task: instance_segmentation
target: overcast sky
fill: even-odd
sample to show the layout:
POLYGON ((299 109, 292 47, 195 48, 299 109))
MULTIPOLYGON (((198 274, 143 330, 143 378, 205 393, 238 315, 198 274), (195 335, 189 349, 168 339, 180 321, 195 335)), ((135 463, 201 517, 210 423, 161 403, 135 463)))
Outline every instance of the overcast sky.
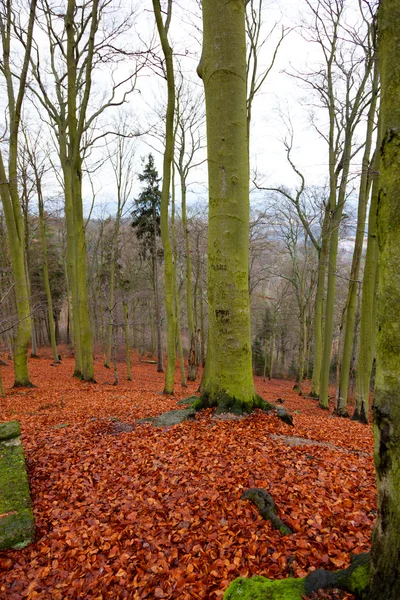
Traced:
MULTIPOLYGON (((319 50, 317 46, 303 39, 299 27, 302 19, 308 15, 305 0, 264 0, 262 39, 270 32, 275 23, 276 27, 260 54, 260 71, 269 64, 283 25, 291 31, 282 42, 274 68, 253 102, 250 156, 252 170, 256 169, 264 185, 293 187, 298 183, 298 179, 288 164, 282 142, 286 132, 282 116, 290 117, 294 131, 293 159, 305 176, 308 185, 323 185, 327 177, 327 146, 310 124, 309 113, 315 101, 307 90, 285 72, 306 71, 313 67, 319 59, 319 50)), ((201 16, 198 0, 175 0, 170 31, 171 44, 184 73, 196 91, 202 91, 202 83, 195 73, 201 49, 201 16)), ((146 129, 158 120, 155 113, 166 99, 166 83, 153 69, 146 67, 141 71, 137 80, 136 89, 130 96, 124 111, 128 115, 134 129, 146 129)), ((137 50, 151 44, 151 39, 157 41, 151 0, 136 3, 135 25, 129 33, 129 44, 137 50)), ((93 214, 97 216, 111 214, 115 211, 115 186, 111 169, 104 165, 91 177, 96 191, 96 208, 93 214)), ((142 169, 141 158, 152 151, 161 175, 163 145, 151 136, 143 136, 136 141, 136 171, 131 174, 134 180, 133 197, 139 193, 141 187, 136 175, 142 169)), ((204 164, 191 174, 189 184, 189 201, 193 203, 198 199, 207 200, 207 170, 204 164)), ((102 88, 110 85, 110 71, 106 68, 100 73, 95 74, 95 92, 101 95, 102 88)), ((114 79, 124 78, 133 67, 133 63, 128 60, 120 64, 114 75, 114 79)), ((92 189, 86 176, 84 187, 84 199, 87 212, 92 196, 92 189)), ((116 116, 117 109, 108 111, 104 122, 109 128, 116 116)), ((92 154, 92 159, 98 160, 104 152, 104 148, 92 154)), ((125 10, 131 6, 129 0, 122 0, 125 10)), ((46 42, 37 30, 40 45, 46 42)), ((260 199, 260 194, 253 194, 253 203, 260 199)), ((320 113, 322 128, 325 123, 325 115, 320 113)), ((349 4, 357 5, 357 0, 348 0, 349 4)), ((32 116, 32 109, 27 108, 27 112, 32 116)))

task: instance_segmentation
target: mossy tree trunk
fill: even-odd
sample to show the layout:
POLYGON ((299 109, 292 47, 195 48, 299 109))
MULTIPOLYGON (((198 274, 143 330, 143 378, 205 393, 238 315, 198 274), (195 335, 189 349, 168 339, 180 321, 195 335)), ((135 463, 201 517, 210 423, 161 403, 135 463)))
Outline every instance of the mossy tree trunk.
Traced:
POLYGON ((368 236, 363 278, 360 328, 360 349, 357 364, 355 409, 352 419, 367 424, 369 417, 369 399, 372 367, 375 349, 376 331, 376 312, 378 277, 378 254, 377 231, 377 211, 379 184, 380 154, 380 136, 378 131, 377 147, 375 151, 371 200, 368 221, 368 236))
POLYGON ((362 163, 362 170, 359 191, 357 225, 348 292, 347 302, 345 333, 343 343, 343 352, 340 367, 340 379, 338 383, 338 399, 335 412, 340 416, 348 417, 347 403, 351 361, 353 349, 354 333, 357 305, 357 299, 359 284, 358 280, 360 269, 364 236, 366 217, 368 198, 371 187, 370 157, 372 145, 372 141, 376 112, 377 97, 379 88, 378 61, 376 55, 375 60, 372 90, 372 97, 369 110, 365 145, 362 163))
POLYGON ((77 374, 85 381, 94 381, 94 372, 92 346, 92 337, 88 306, 86 267, 86 241, 85 224, 83 216, 82 189, 82 167, 81 144, 83 134, 85 117, 90 95, 95 36, 98 28, 98 0, 93 0, 90 18, 90 30, 88 44, 88 54, 85 66, 86 83, 79 111, 77 110, 78 92, 77 82, 78 78, 78 64, 75 17, 76 11, 76 0, 68 0, 65 24, 67 43, 66 57, 67 61, 67 105, 68 147, 67 164, 70 170, 71 198, 76 249, 75 256, 76 261, 74 270, 77 306, 73 314, 74 320, 78 319, 79 325, 81 372, 77 374))
POLYGON ((17 172, 18 143, 22 106, 26 88, 26 83, 30 59, 36 7, 36 0, 31 0, 29 8, 29 15, 24 42, 23 60, 18 79, 18 88, 14 89, 13 67, 10 61, 13 51, 11 47, 14 17, 11 7, 11 2, 7 3, 5 12, 0 15, 0 32, 2 47, 2 67, 1 71, 4 78, 7 92, 8 148, 8 168, 6 169, 2 152, 0 150, 0 194, 3 207, 9 242, 18 320, 16 336, 14 342, 14 362, 15 386, 30 386, 27 357, 29 343, 31 336, 31 323, 29 293, 27 283, 25 248, 24 220, 19 196, 17 172))
POLYGON ((174 379, 176 363, 176 318, 174 302, 174 287, 173 283, 174 273, 172 249, 169 232, 169 222, 168 213, 171 176, 171 167, 174 156, 174 122, 175 88, 172 50, 168 38, 168 31, 171 18, 172 6, 172 0, 168 0, 167 15, 165 23, 163 22, 160 0, 153 0, 153 8, 158 32, 164 56, 168 93, 165 123, 165 147, 163 161, 163 178, 161 196, 160 225, 164 256, 165 292, 165 306, 167 318, 167 364, 164 389, 164 394, 172 394, 174 390, 174 379))
POLYGON ((373 416, 375 444, 375 464, 378 490, 377 519, 372 538, 371 565, 371 589, 368 600, 397 600, 400 596, 400 382, 400 226, 400 58, 400 2, 396 0, 382 0, 379 9, 378 33, 379 37, 379 59, 381 82, 381 151, 378 212, 379 277, 377 315, 377 369, 373 416))
POLYGON ((261 402, 255 391, 252 374, 250 311, 248 280, 249 238, 249 181, 246 94, 246 61, 245 0, 203 0, 203 50, 198 72, 204 83, 206 104, 209 197, 208 257, 207 280, 209 332, 206 365, 202 383, 202 405, 218 405, 218 409, 250 412, 261 402))

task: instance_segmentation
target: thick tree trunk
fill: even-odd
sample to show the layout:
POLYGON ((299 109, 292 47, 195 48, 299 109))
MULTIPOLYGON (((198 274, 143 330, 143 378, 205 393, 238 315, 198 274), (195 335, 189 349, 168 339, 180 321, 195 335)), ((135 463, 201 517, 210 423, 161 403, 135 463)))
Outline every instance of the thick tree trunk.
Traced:
POLYGON ((377 519, 372 538, 371 565, 371 591, 368 600, 397 600, 400 596, 400 383, 400 270, 400 168, 400 3, 396 0, 382 0, 379 10, 379 58, 381 81, 381 156, 378 207, 379 280, 377 316, 377 369, 375 395, 373 411, 375 444, 375 463, 378 491, 377 519))
POLYGON ((252 373, 250 308, 248 282, 249 233, 249 186, 246 96, 246 46, 244 0, 203 0, 203 50, 198 72, 204 83, 206 103, 209 194, 208 258, 207 277, 209 331, 206 366, 207 375, 204 381, 202 400, 203 405, 218 405, 218 410, 244 411, 249 412, 263 402, 255 392, 252 373))

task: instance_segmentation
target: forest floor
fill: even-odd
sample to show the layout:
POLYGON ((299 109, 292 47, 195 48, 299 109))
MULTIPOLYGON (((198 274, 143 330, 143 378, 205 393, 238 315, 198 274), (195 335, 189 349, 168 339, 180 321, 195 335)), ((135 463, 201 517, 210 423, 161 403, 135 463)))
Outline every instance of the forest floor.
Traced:
MULTIPOLYGON (((270 414, 258 412, 240 419, 214 420, 210 410, 200 412, 193 421, 162 429, 134 421, 179 407, 176 401, 196 392, 197 382, 183 390, 177 380, 175 397, 162 396, 163 374, 157 374, 156 366, 133 360, 133 382, 125 381, 125 365, 119 365, 120 384, 113 387, 113 373, 96 360, 96 384, 83 383, 71 378, 74 360, 64 357, 60 366, 52 367, 48 358, 30 360, 31 380, 38 386, 31 389, 12 389, 12 366, 1 367, 8 397, 0 399, 0 420, 20 420, 37 531, 36 542, 22 550, 0 552, 0 598, 9 600, 26 599, 179 599, 219 599, 235 577, 259 574, 272 578, 300 577, 317 568, 337 569, 348 566, 350 554, 368 551, 375 514, 375 481, 372 452, 373 446, 371 428, 339 418, 317 408, 317 401, 297 396, 292 390, 293 381, 255 379, 257 390, 269 402, 281 397, 295 420, 292 428, 270 414), (294 535, 283 536, 260 517, 254 505, 239 498, 247 487, 263 487, 274 497, 281 518, 294 530, 294 535), (133 425, 131 432, 121 432, 117 420, 133 425), (293 437, 310 440, 310 444, 293 441, 293 437)), ((314 598, 353 598, 348 594, 319 592, 314 598)))

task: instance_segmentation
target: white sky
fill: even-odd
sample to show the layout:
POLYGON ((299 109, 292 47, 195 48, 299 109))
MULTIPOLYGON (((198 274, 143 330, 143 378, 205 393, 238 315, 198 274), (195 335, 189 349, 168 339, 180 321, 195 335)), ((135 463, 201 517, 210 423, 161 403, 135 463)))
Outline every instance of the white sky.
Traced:
MULTIPOLYGON (((274 67, 263 87, 255 99, 252 114, 251 145, 250 152, 251 168, 257 170, 265 185, 278 186, 283 184, 290 187, 299 181, 288 164, 281 140, 286 132, 279 112, 290 114, 295 134, 293 158, 309 185, 323 184, 327 176, 327 151, 326 144, 311 127, 308 116, 310 94, 300 87, 297 81, 282 71, 294 69, 306 71, 316 60, 318 53, 316 45, 305 41, 295 29, 283 41, 274 67)), ((201 18, 197 0, 174 0, 173 14, 170 32, 171 44, 181 63, 184 71, 197 89, 202 89, 202 84, 195 72, 201 49, 201 18)), ((131 115, 132 122, 145 128, 147 123, 154 122, 154 110, 166 97, 166 83, 149 68, 141 71, 136 88, 124 110, 131 115)), ((269 63, 282 25, 288 28, 298 27, 306 11, 305 0, 264 0, 264 37, 275 23, 279 24, 260 55, 260 69, 269 63)), ((111 214, 115 211, 115 194, 112 170, 105 165, 92 177, 96 194, 96 208, 93 214, 97 216, 111 214)), ((129 41, 136 47, 143 46, 140 40, 147 42, 156 34, 151 0, 144 0, 137 8, 137 19, 129 41)), ((140 138, 136 143, 136 172, 131 174, 134 179, 133 197, 141 190, 136 176, 142 167, 140 159, 150 151, 154 153, 160 174, 162 170, 162 156, 150 147, 156 145, 162 152, 162 145, 150 138, 140 138)), ((189 183, 189 201, 193 202, 200 198, 207 201, 207 177, 206 164, 192 173, 189 183)), ((110 72, 106 70, 95 75, 96 89, 100 90, 110 84, 110 72)), ((84 197, 86 212, 90 204, 92 195, 91 188, 86 177, 84 184, 84 197)), ((125 77, 132 67, 128 61, 120 65, 115 75, 116 79, 125 77)), ((108 111, 106 120, 109 126, 116 113, 115 109, 108 111)), ((54 186, 48 185, 49 196, 54 192, 54 186)), ((130 0, 123 0, 124 7, 128 8, 130 0)), ((37 30, 36 35, 41 43, 40 34, 37 30)), ((32 114, 32 109, 26 107, 26 111, 32 114)), ((350 5, 357 0, 348 0, 350 5)), ((101 155, 97 152, 96 159, 101 155)))

